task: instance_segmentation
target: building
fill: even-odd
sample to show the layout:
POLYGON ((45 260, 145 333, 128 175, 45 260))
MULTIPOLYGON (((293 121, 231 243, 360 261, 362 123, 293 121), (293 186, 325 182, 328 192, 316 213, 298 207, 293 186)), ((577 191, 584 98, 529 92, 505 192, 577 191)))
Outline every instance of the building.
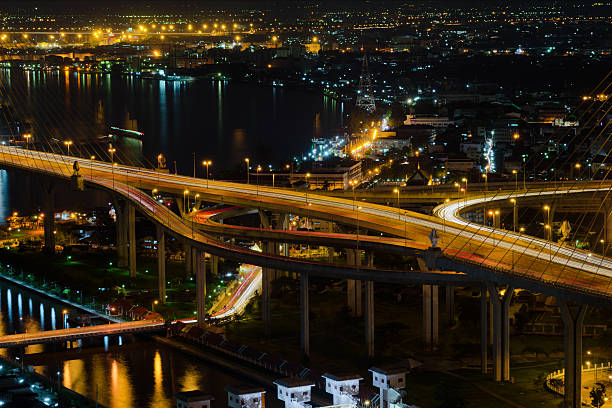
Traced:
POLYGON ((360 183, 362 178, 361 161, 345 159, 335 158, 320 162, 314 162, 310 173, 295 173, 291 174, 291 184, 298 182, 305 182, 309 189, 322 189, 326 190, 343 189, 349 189, 352 183, 360 183))
POLYGON ((211 408, 211 401, 215 399, 213 396, 205 392, 198 390, 188 391, 180 392, 175 395, 177 402, 177 408, 211 408))
POLYGON ((406 138, 401 136, 389 136, 391 137, 379 138, 375 139, 372 143, 372 149, 374 153, 378 155, 387 153, 391 150, 395 149, 399 150, 408 149, 412 149, 412 144, 410 138, 406 138))
POLYGON ((389 391, 393 389, 397 390, 405 387, 405 381, 408 370, 404 367, 398 367, 385 369, 381 368, 373 367, 368 370, 372 373, 373 386, 379 388, 380 392, 380 408, 391 408, 389 404, 389 391))
POLYGON ((333 396, 333 405, 348 404, 353 404, 358 401, 359 387, 359 383, 363 378, 359 375, 342 375, 338 376, 326 373, 321 377, 325 378, 325 391, 333 396))
POLYGON ((228 406, 231 408, 265 408, 265 391, 263 388, 248 386, 229 386, 224 389, 228 394, 228 406))
POLYGON ((450 119, 447 117, 441 117, 437 115, 407 115, 403 125, 410 126, 432 126, 438 128, 445 128, 452 125, 455 125, 455 121, 450 119))
POLYGON ((285 408, 301 408, 306 406, 311 399, 311 388, 315 385, 311 382, 297 377, 291 377, 275 381, 274 384, 277 385, 277 396, 278 400, 283 401, 285 408))

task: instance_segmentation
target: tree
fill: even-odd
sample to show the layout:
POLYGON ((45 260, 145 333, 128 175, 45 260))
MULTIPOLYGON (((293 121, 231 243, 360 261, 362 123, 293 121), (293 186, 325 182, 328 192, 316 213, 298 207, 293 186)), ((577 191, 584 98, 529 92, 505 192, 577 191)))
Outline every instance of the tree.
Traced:
POLYGON ((606 394, 606 388, 604 384, 600 383, 596 383, 596 384, 592 389, 589 394, 591 399, 591 405, 598 408, 604 405, 606 394))

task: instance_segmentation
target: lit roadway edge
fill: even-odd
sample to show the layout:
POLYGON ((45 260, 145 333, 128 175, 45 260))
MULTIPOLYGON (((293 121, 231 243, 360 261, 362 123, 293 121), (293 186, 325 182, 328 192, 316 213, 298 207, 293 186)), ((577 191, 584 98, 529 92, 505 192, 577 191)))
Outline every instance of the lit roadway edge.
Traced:
MULTIPOLYGON (((539 239, 470 223, 455 215, 462 203, 481 204, 485 198, 476 198, 474 202, 459 200, 436 209, 443 219, 385 206, 318 195, 312 193, 236 183, 213 181, 158 172, 152 170, 64 156, 12 147, 0 146, 0 164, 65 178, 72 176, 72 164, 76 159, 81 165, 81 177, 123 195, 139 207, 140 211, 157 222, 174 235, 179 235, 205 251, 227 258, 277 269, 290 269, 322 276, 401 283, 418 282, 465 282, 473 279, 462 274, 447 272, 423 272, 390 270, 313 262, 259 253, 221 242, 197 230, 192 223, 183 220, 143 191, 156 188, 180 197, 187 188, 192 198, 197 192, 202 200, 246 207, 289 212, 299 215, 307 215, 348 225, 358 225, 370 231, 376 231, 404 239, 392 238, 397 246, 420 249, 429 246, 429 236, 433 228, 441 235, 440 243, 445 257, 481 267, 512 279, 521 277, 545 286, 562 287, 567 292, 610 298, 612 263, 606 259, 539 239)), ((599 189, 569 190, 571 193, 595 191, 599 189)), ((508 199, 512 194, 496 196, 495 199, 508 199)))

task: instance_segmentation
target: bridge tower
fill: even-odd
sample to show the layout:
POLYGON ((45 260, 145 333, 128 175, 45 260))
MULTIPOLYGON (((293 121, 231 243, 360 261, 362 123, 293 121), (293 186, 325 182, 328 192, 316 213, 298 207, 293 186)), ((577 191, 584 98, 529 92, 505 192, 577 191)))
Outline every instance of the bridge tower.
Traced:
POLYGON ((360 76, 359 86, 358 93, 356 101, 356 108, 364 110, 369 113, 373 113, 376 109, 373 91, 372 88, 372 84, 369 71, 367 53, 364 53, 363 61, 362 66, 362 70, 360 76))

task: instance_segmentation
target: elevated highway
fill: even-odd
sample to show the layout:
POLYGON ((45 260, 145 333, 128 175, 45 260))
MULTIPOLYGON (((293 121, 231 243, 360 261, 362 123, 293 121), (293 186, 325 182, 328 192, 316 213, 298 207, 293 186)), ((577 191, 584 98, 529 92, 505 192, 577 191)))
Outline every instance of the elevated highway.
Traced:
MULTIPOLYGON (((373 339, 373 282, 436 284, 465 284, 478 282, 486 287, 494 306, 496 342, 496 379, 509 379, 507 313, 513 288, 523 288, 557 297, 566 323, 574 328, 568 335, 573 345, 581 335, 583 312, 575 316, 568 312, 567 302, 572 301, 582 305, 610 306, 612 298, 612 262, 606 258, 537 238, 472 223, 461 217, 463 210, 489 202, 514 198, 559 195, 559 188, 509 193, 493 193, 451 201, 436 208, 435 217, 372 203, 311 193, 246 184, 204 180, 146 169, 3 146, 0 150, 0 165, 50 177, 71 178, 74 160, 81 164, 80 176, 90 184, 110 191, 126 200, 157 225, 160 231, 174 235, 195 248, 225 258, 269 268, 301 273, 302 327, 302 349, 308 350, 308 284, 308 275, 366 281, 366 339, 373 339), (240 231, 210 223, 201 231, 194 219, 185 220, 154 199, 148 191, 159 190, 183 199, 196 197, 200 200, 254 209, 313 217, 357 229, 367 229, 371 233, 365 238, 356 234, 323 234, 319 233, 240 228, 240 231), (424 261, 420 271, 382 269, 371 266, 332 264, 257 252, 233 245, 217 238, 219 234, 282 240, 286 242, 316 242, 360 249, 359 245, 370 245, 380 250, 419 255, 424 261), (432 230, 439 238, 436 248, 430 248, 432 230), (498 292, 498 285, 507 286, 504 291, 498 292), (372 232, 382 234, 374 239, 372 232)), ((608 190, 610 185, 589 186, 566 189, 566 194, 583 193, 608 190)), ((198 269, 198 304, 202 303, 206 284, 201 282, 203 273, 198 269)), ((579 356, 566 349, 566 359, 576 365, 579 356)), ((565 381, 573 384, 575 379, 569 378, 565 381)), ((199 306, 198 315, 204 315, 199 306)))
POLYGON ((85 338, 138 333, 149 333, 162 330, 165 324, 163 321, 156 321, 145 320, 120 323, 111 323, 103 325, 88 326, 76 328, 72 328, 24 333, 0 336, 0 348, 31 345, 64 341, 72 341, 85 338))

